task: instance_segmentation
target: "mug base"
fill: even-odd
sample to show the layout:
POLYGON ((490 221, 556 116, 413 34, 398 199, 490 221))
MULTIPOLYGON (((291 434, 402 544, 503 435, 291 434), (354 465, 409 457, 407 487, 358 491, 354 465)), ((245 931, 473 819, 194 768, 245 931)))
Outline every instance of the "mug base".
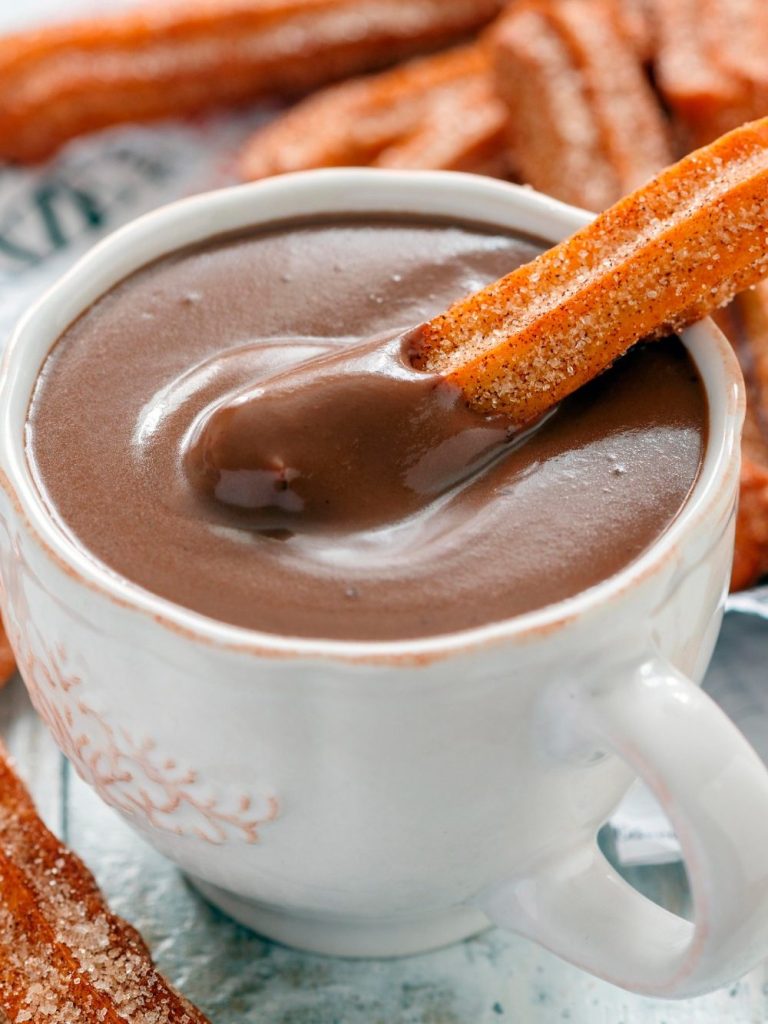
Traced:
POLYGON ((490 927, 489 919, 473 908, 461 907, 417 918, 411 917, 395 920, 371 920, 338 916, 292 913, 244 898, 189 875, 190 882, 206 900, 238 922, 270 940, 303 952, 324 956, 351 959, 387 959, 417 955, 445 947, 468 938, 490 927))

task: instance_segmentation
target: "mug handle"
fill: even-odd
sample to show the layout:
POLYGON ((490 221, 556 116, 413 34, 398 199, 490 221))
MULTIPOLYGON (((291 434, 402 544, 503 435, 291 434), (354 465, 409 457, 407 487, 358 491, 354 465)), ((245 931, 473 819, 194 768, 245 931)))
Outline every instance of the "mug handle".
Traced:
POLYGON ((695 908, 694 924, 657 906, 625 882, 604 857, 593 834, 543 864, 535 873, 491 887, 474 902, 494 923, 529 937, 565 960, 625 989, 653 997, 686 998, 709 992, 738 979, 768 954, 768 770, 738 729, 704 692, 658 657, 641 665, 627 681, 571 684, 558 690, 547 709, 548 724, 558 734, 556 756, 583 765, 606 751, 620 756, 648 784, 674 825, 684 855, 695 908))

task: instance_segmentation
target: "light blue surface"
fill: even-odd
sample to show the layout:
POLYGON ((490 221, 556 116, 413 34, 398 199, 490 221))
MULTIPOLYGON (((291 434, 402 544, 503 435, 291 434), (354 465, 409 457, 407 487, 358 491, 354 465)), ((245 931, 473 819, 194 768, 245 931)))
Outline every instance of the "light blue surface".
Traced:
MULTIPOLYGON (((505 1024, 554 1024, 566 1020, 579 1024, 657 1024, 761 1024, 768 1020, 768 971, 763 966, 739 983, 707 998, 670 1004, 631 996, 563 964, 525 940, 495 931, 437 953, 405 960, 384 962, 336 961, 298 954, 257 938, 207 906, 171 865, 140 840, 73 775, 35 718, 18 681, 0 697, 0 724, 50 824, 79 852, 94 871, 116 910, 142 930, 164 972, 218 1024, 505 1024)), ((765 650, 768 643, 768 623, 742 615, 728 617, 708 686, 768 755, 768 731, 758 730, 768 708, 765 650)), ((633 869, 627 876, 638 887, 671 909, 684 913, 688 901, 684 869, 679 865, 633 869)))

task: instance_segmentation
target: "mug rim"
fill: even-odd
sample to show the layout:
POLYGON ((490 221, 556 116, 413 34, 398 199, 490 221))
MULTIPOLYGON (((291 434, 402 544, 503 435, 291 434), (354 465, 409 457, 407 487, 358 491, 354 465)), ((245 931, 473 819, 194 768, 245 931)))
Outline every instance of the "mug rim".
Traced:
POLYGON ((555 243, 586 224, 594 216, 525 187, 490 178, 454 172, 332 169, 298 173, 206 193, 171 203, 128 223, 99 242, 34 303, 13 329, 0 371, 0 457, 9 497, 44 550, 64 571, 112 602, 141 613, 177 633, 211 646, 259 655, 371 663, 427 662, 501 641, 519 640, 554 631, 606 604, 657 570, 720 493, 721 484, 737 456, 746 400, 740 367, 729 343, 711 321, 704 321, 682 333, 683 341, 701 376, 709 408, 709 426, 701 473, 676 518, 651 546, 617 573, 568 598, 518 616, 459 631, 406 640, 352 641, 278 635, 233 625, 208 617, 149 591, 111 569, 77 542, 47 505, 25 451, 28 408, 41 367, 62 333, 95 301, 130 274, 177 250, 230 232, 324 213, 403 212, 442 216, 504 226, 555 243), (281 204, 295 211, 289 215, 264 215, 281 204), (487 216, 466 213, 465 204, 487 212, 487 216))

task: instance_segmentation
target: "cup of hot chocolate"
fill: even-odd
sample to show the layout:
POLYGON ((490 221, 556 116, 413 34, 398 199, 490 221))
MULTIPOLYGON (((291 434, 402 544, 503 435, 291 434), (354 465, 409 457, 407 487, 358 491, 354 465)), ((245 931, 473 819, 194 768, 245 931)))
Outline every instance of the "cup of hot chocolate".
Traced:
POLYGON ((3 614, 32 700, 79 773, 151 843, 177 863, 212 902, 267 936, 303 949, 338 956, 404 956, 462 939, 493 923, 526 935, 588 971, 638 992, 675 998, 730 982, 768 952, 768 773, 744 738, 698 687, 717 637, 731 565, 743 403, 742 379, 729 345, 709 321, 676 338, 639 347, 527 432, 512 437, 495 418, 473 419, 447 395, 423 405, 423 381, 404 369, 402 339, 414 326, 582 225, 586 215, 525 189, 464 175, 328 170, 188 199, 133 223, 96 248, 33 309, 14 334, 3 365, 1 416, 3 614), (678 829, 696 902, 693 925, 655 906, 623 882, 597 849, 596 834, 637 775, 649 783, 678 829), (355 388, 340 387, 339 352, 360 339, 374 339, 355 364, 355 388), (293 383, 309 360, 323 361, 325 382, 314 403, 293 383), (253 437, 284 446, 272 465, 250 463, 253 437), (264 380, 281 382, 266 418, 252 405, 264 380), (376 465, 351 442, 365 433, 376 465))

